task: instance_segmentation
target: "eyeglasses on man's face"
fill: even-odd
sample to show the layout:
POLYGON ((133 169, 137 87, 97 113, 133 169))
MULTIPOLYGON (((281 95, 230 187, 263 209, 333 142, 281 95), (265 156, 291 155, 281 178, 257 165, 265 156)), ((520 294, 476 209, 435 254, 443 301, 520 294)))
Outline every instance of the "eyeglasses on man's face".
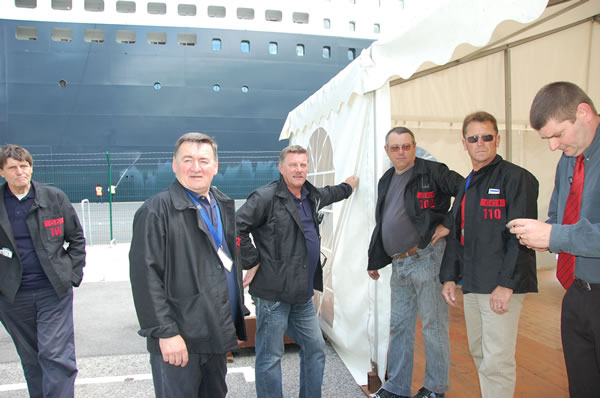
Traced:
POLYGON ((405 152, 411 150, 413 146, 413 144, 405 144, 401 145, 392 145, 388 147, 391 152, 396 153, 394 152, 398 152, 401 150, 405 152))
POLYGON ((485 142, 489 142, 494 140, 495 136, 491 134, 486 134, 488 135, 476 136, 472 136, 466 137, 466 141, 473 144, 478 142, 480 138, 485 142))

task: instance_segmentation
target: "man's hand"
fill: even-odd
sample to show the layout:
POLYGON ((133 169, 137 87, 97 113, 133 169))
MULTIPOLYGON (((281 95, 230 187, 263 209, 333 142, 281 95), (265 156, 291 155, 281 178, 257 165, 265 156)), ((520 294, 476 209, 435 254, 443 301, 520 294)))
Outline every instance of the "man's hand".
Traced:
POLYGON ((380 276, 378 270, 369 270, 367 271, 370 278, 374 280, 378 280, 380 276))
POLYGON ((490 297, 490 306, 493 311, 498 314, 502 314, 509 311, 508 303, 513 293, 512 289, 500 286, 497 286, 492 293, 490 297))
POLYGON ((545 251, 549 249, 550 238, 552 227, 552 225, 535 219, 514 219, 509 222, 507 226, 510 228, 510 232, 516 235, 519 240, 520 244, 537 251, 545 251))
POLYGON ((433 247, 436 244, 439 239, 444 238, 449 235, 450 230, 440 223, 436 228, 433 235, 432 236, 431 243, 433 247))
POLYGON ((168 338, 159 338, 159 344, 163 359, 163 361, 167 362, 172 365, 177 366, 185 367, 187 364, 189 359, 186 344, 182 337, 178 335, 168 338))
POLYGON ((358 185, 359 181, 359 177, 355 176, 349 176, 345 181, 345 183, 349 184, 352 188, 354 190, 358 185))
POLYGON ((243 280, 243 288, 245 288, 250 285, 256 274, 260 265, 260 263, 250 269, 246 270, 243 280))
POLYGON ((453 307, 457 307, 456 302, 456 283, 453 281, 446 281, 443 285, 442 293, 443 297, 447 304, 453 307))

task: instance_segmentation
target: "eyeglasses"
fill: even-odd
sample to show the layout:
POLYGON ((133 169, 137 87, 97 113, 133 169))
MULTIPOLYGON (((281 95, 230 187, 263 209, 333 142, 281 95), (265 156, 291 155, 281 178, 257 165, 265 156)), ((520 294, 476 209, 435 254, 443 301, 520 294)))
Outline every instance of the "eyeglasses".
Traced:
POLYGON ((472 136, 466 137, 466 141, 473 144, 478 142, 480 137, 484 142, 489 142, 494 140, 495 136, 491 134, 486 134, 488 135, 476 136, 472 136))
POLYGON ((405 151, 409 151, 413 146, 413 144, 404 144, 402 145, 393 145, 389 147, 389 150, 392 152, 396 152, 400 151, 400 149, 405 152, 405 151))

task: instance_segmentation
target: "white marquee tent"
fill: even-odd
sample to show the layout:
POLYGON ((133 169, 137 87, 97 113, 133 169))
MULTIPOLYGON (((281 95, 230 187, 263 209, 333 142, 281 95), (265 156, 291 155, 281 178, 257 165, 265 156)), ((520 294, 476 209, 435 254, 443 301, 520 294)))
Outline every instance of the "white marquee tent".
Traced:
MULTIPOLYGON (((600 71, 600 0, 573 0, 546 7, 547 0, 446 0, 436 2, 438 9, 422 17, 399 18, 396 36, 375 42, 347 67, 306 101, 289 114, 280 137, 309 148, 311 170, 308 178, 317 185, 338 183, 354 173, 361 178, 359 189, 349 200, 335 204, 328 210, 322 227, 323 252, 328 258, 325 270, 325 292, 315 297, 323 329, 359 384, 367 384, 367 374, 375 363, 381 380, 385 374, 389 332, 389 266, 383 269, 382 277, 376 282, 369 279, 366 272, 368 242, 373 229, 377 180, 390 165, 383 150, 385 133, 393 126, 404 125, 412 129, 417 136, 418 156, 432 156, 463 175, 470 171, 470 162, 462 147, 460 128, 465 115, 476 110, 486 110, 497 117, 503 138, 500 152, 505 158, 531 170, 540 181, 539 215, 544 219, 553 182, 554 169, 559 154, 551 153, 528 125, 529 106, 538 88, 551 81, 570 80, 581 86, 600 106, 600 76, 596 71, 600 71)), ((538 256, 539 265, 553 266, 553 257, 538 256)))

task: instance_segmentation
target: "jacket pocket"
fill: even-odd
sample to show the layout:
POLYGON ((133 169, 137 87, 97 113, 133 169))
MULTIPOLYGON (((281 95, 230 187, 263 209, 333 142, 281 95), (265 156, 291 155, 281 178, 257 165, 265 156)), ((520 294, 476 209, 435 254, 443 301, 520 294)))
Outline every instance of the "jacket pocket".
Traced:
POLYGON ((169 297, 168 300, 173 311, 181 334, 185 339, 202 340, 209 340, 211 327, 218 319, 213 309, 218 303, 209 303, 203 293, 191 296, 177 297, 169 297))

